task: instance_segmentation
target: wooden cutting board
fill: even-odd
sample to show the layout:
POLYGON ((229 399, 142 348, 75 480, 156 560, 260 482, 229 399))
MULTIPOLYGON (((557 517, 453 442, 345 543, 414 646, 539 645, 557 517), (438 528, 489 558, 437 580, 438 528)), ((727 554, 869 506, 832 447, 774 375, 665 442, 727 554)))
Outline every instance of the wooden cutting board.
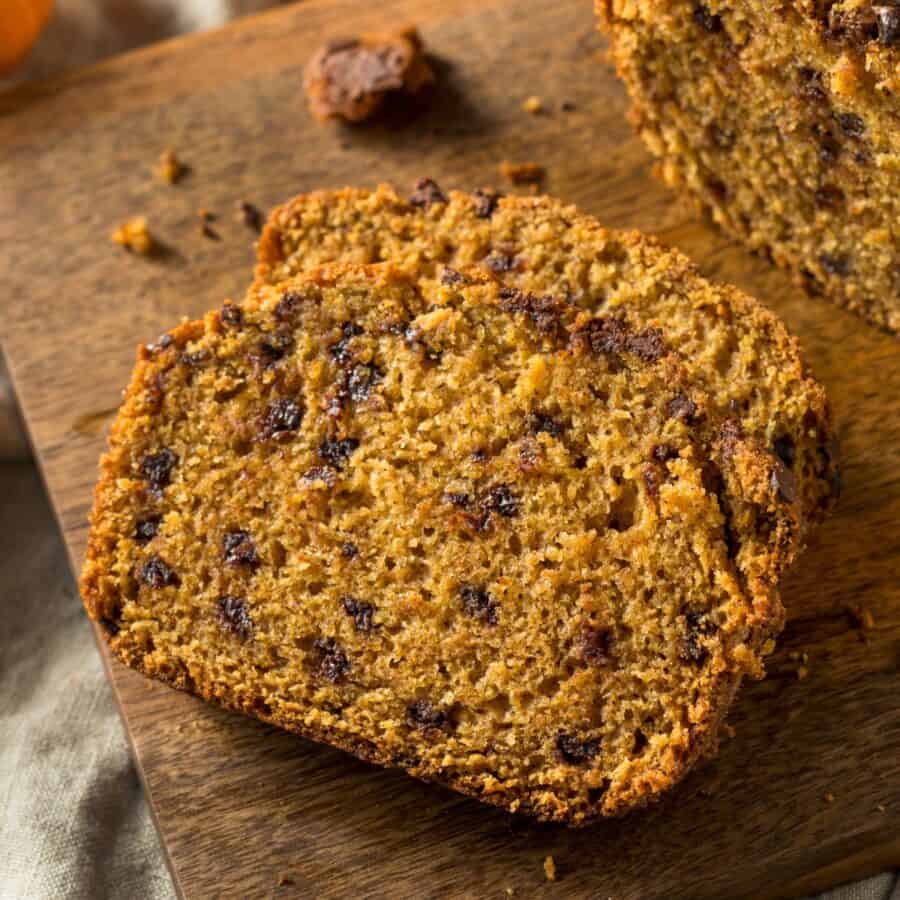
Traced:
POLYGON ((499 160, 536 161, 547 167, 546 189, 617 226, 639 226, 687 250, 711 276, 730 279, 772 305, 802 340, 810 361, 830 392, 846 457, 844 500, 783 587, 790 619, 766 681, 746 686, 731 718, 736 732, 719 757, 649 812, 579 832, 525 823, 450 793, 206 706, 109 662, 109 671, 179 891, 186 897, 502 897, 508 887, 519 897, 736 898, 795 896, 900 862, 900 342, 796 291, 783 276, 724 240, 650 178, 650 159, 624 123, 625 95, 605 63, 588 0, 385 0, 313 0, 209 34, 160 45, 58 80, 0 97, 0 291, 3 340, 37 454, 76 569, 84 551, 88 507, 104 432, 129 374, 135 344, 242 291, 251 277, 253 234, 234 215, 239 200, 267 207, 295 193, 317 187, 392 181, 403 187, 428 174, 448 188, 499 184, 499 160), (418 23, 440 71, 440 89, 429 113, 398 130, 316 126, 305 110, 300 87, 303 62, 323 38, 412 22, 418 23), (168 251, 154 260, 127 254, 108 240, 112 226, 136 213, 145 215, 168 251), (174 188, 159 184, 148 170, 169 145, 192 167, 189 175, 174 188), (875 627, 862 633, 846 610, 861 605, 872 611, 875 627), (216 212, 217 241, 200 235, 199 208, 216 212), (548 112, 530 116, 519 107, 532 93, 542 97, 548 112), (559 881, 546 883, 541 864, 547 855, 555 857, 559 881), (798 678, 799 653, 808 654, 808 677, 798 678))

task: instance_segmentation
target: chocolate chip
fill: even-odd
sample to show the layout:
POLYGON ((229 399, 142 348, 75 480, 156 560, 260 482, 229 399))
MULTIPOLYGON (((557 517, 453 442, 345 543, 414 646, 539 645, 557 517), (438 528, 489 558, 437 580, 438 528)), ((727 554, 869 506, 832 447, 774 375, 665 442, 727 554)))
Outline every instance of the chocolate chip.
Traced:
POLYGON ((615 660, 612 652, 613 634, 610 628, 596 627, 585 623, 582 629, 579 640, 579 646, 582 658, 587 664, 597 667, 603 667, 611 664, 615 660))
POLYGON ((828 95, 824 86, 822 73, 814 69, 807 67, 799 67, 797 71, 799 77, 801 94, 807 99, 819 103, 826 103, 828 100, 828 95))
POLYGON ((792 503, 796 500, 797 492, 797 486, 795 476, 779 458, 775 457, 772 471, 770 477, 770 485, 772 490, 783 500, 788 503, 792 503))
POLYGON ((561 330, 561 315, 562 303, 554 297, 547 295, 541 296, 524 292, 515 288, 501 287, 499 293, 500 308, 507 312, 524 313, 534 325, 539 332, 546 335, 557 335, 561 330))
POLYGON ((840 207, 844 200, 844 195, 840 188, 832 185, 823 185, 816 190, 814 194, 814 199, 817 206, 821 208, 836 209, 840 207))
POLYGON ((698 408, 695 402, 685 395, 679 394, 669 401, 667 408, 668 416, 675 419, 683 422, 688 425, 692 424, 696 421, 698 408))
POLYGON ((600 749, 600 743, 596 740, 582 740, 573 735, 559 731, 556 741, 556 749, 560 758, 567 763, 577 765, 583 765, 589 762, 596 756, 600 749))
POLYGON ((240 207, 243 217, 244 224, 251 229, 258 233, 262 231, 263 216, 260 210, 250 202, 242 201, 240 207))
POLYGON ((303 418, 303 409, 295 401, 288 399, 279 399, 269 406, 261 418, 259 429, 260 436, 265 440, 282 437, 300 428, 303 418))
POLYGON ((383 378, 383 374, 374 364, 368 363, 355 366, 351 371, 346 383, 347 392, 351 400, 355 402, 362 402, 368 399, 374 387, 383 378))
POLYGON ((280 322, 286 322, 292 320, 298 310, 303 304, 306 298, 300 292, 292 290, 285 290, 273 312, 274 318, 280 322))
POLYGON ((153 555, 145 562, 140 571, 140 579, 148 586, 156 589, 171 586, 176 586, 180 585, 180 580, 172 568, 159 555, 153 555))
POLYGON ((178 461, 174 452, 168 449, 164 449, 156 453, 145 456, 142 460, 140 466, 140 471, 149 484, 152 490, 159 492, 170 484, 172 471, 178 461))
POLYGON ((788 435, 783 435, 775 440, 773 446, 774 452, 787 468, 792 468, 794 464, 796 456, 796 446, 792 438, 788 435))
POLYGON ((204 349, 199 350, 191 353, 183 353, 179 358, 179 362, 189 368, 201 368, 210 358, 210 354, 208 350, 204 349))
POLYGON ((866 127, 863 119, 858 115, 851 113, 843 113, 836 116, 839 125, 844 133, 851 138, 860 139, 865 135, 866 127))
POLYGON ((429 178, 422 178, 416 184, 413 192, 409 199, 410 205, 428 210, 434 203, 447 203, 447 199, 435 181, 429 178))
POLYGON ((499 252, 494 252, 487 256, 483 261, 484 266, 496 274, 501 274, 509 272, 515 269, 517 264, 515 256, 510 254, 499 252))
POLYGON ((341 601, 344 611, 353 618, 355 627, 358 632, 365 633, 370 633, 374 627, 373 622, 375 607, 371 604, 359 601, 350 596, 344 596, 341 601))
POLYGON ((465 285, 470 283, 468 278, 458 271, 444 265, 441 272, 441 283, 448 286, 457 285, 465 285))
POLYGON ((429 702, 425 700, 416 700, 407 707, 406 716, 407 724, 411 727, 424 732, 442 729, 449 723, 446 714, 442 711, 436 708, 429 702))
POLYGON ((878 40, 882 45, 890 47, 900 43, 900 7, 893 3, 889 5, 873 5, 872 9, 876 19, 878 34, 878 40))
POLYGON ((722 446, 723 455, 727 460, 733 455, 738 443, 744 439, 744 432, 741 423, 735 419, 727 419, 723 423, 719 430, 718 438, 722 446))
POLYGON ((585 348, 596 355, 609 355, 621 353, 625 350, 629 334, 629 330, 623 319, 616 317, 594 317, 579 328, 573 336, 574 344, 585 348))
POLYGON ((341 555, 347 559, 353 559, 359 556, 359 549, 355 543, 347 541, 341 544, 341 555))
POLYGON ((700 665, 706 660, 709 654, 702 642, 702 638, 709 635, 715 630, 715 626, 706 618, 705 614, 689 609, 684 612, 685 628, 685 633, 679 654, 683 660, 700 665))
POLYGON ((470 494, 463 492, 448 492, 450 493, 445 493, 444 498, 452 505, 460 509, 464 509, 468 507, 470 503, 470 494))
POLYGON ((483 498, 481 506, 487 511, 496 512, 500 515, 507 518, 515 517, 519 512, 519 501, 507 484, 500 484, 490 489, 483 498))
POLYGON ((251 355, 251 359, 257 370, 262 371, 272 368, 294 347, 294 341, 289 335, 281 333, 274 333, 263 338, 257 346, 255 352, 251 355))
POLYGON ((110 637, 114 637, 118 635, 121 629, 119 623, 110 619, 101 616, 99 623, 109 635, 110 637))
POLYGON ((832 276, 845 277, 850 274, 851 268, 848 256, 841 254, 830 254, 824 253, 819 255, 819 261, 823 269, 832 276))
POLYGON ((532 413, 528 419, 528 429, 532 434, 547 433, 552 437, 557 438, 562 434, 562 425, 556 421, 553 417, 548 414, 538 411, 532 413))
POLYGON ((143 544, 147 543, 157 536, 161 521, 161 516, 152 516, 138 521, 135 526, 134 538, 136 542, 143 544))
POLYGON ((220 314, 220 320, 224 323, 231 326, 239 326, 243 320, 243 312, 240 307, 231 303, 226 303, 222 308, 220 314))
POLYGON ((341 327, 341 331, 342 337, 335 343, 329 347, 329 353, 333 360, 342 366, 350 364, 353 359, 353 355, 350 349, 350 343, 353 338, 363 333, 363 329, 355 323, 349 322, 345 322, 341 327))
POLYGON ((702 3, 695 3, 693 11, 693 18, 696 23, 709 33, 718 33, 722 31, 722 20, 718 15, 714 14, 702 3))
POLYGON ((314 646, 320 655, 317 668, 317 675, 332 683, 336 683, 344 677, 350 670, 350 662, 346 654, 334 638, 316 640, 314 646))
POLYGON ((430 362, 439 362, 442 357, 441 351, 432 347, 423 339, 421 331, 417 327, 411 326, 404 330, 404 340, 410 348, 421 353, 430 362))
POLYGON ((660 466, 651 462, 642 464, 642 475, 648 494, 652 497, 657 497, 664 477, 660 466))
POLYGON ((627 351, 637 356, 645 362, 653 362, 661 358, 666 352, 661 330, 649 327, 636 334, 628 336, 625 346, 627 351))
POLYGON ((354 438, 347 438, 336 440, 328 437, 318 446, 318 456, 329 465, 339 471, 343 469, 344 465, 359 445, 359 441, 354 438))
POLYGON ((475 204, 475 213, 478 218, 485 219, 491 218, 502 196, 500 193, 493 191, 487 191, 479 189, 474 192, 475 204))
POLYGON ((222 627, 242 640, 246 640, 252 635, 253 625, 245 600, 232 595, 223 595, 217 601, 219 622, 222 627))
POLYGON ((653 459, 657 462, 664 463, 673 459, 678 458, 679 454, 676 449, 667 444, 659 444, 654 447, 651 454, 653 459))
POLYGON ((482 463, 486 461, 487 457, 487 452, 482 448, 478 448, 472 452, 470 457, 473 462, 478 463, 482 463))
POLYGON ((245 530, 235 530, 224 533, 222 544, 222 554, 225 562, 230 565, 243 566, 253 569, 259 567, 260 561, 257 549, 250 533, 245 530))
POLYGON ((490 595, 484 586, 469 584, 462 584, 459 589, 459 595, 464 613, 470 617, 484 622, 489 625, 496 625, 499 620, 499 606, 490 595))
POLYGON ((318 466, 307 469, 303 476, 303 480, 307 482, 311 482, 322 481, 328 488, 332 487, 336 484, 337 478, 335 469, 329 466, 318 466))

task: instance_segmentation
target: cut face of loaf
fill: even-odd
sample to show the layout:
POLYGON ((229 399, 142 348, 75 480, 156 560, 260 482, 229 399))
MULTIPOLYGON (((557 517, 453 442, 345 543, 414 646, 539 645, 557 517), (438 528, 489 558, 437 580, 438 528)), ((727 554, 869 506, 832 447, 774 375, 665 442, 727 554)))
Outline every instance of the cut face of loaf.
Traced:
POLYGON ((616 66, 632 97, 632 119, 651 151, 660 159, 659 173, 668 184, 691 193, 719 225, 794 273, 815 294, 823 294, 881 326, 900 332, 900 6, 893 0, 800 0, 777 4, 764 0, 596 0, 601 21, 610 37, 616 66))
POLYGON ((743 673, 757 674, 763 641, 781 625, 778 601, 748 595, 731 557, 726 522, 709 482, 708 399, 688 378, 665 333, 636 327, 626 316, 596 316, 564 298, 524 294, 477 272, 442 271, 437 279, 417 281, 390 266, 346 267, 291 278, 171 331, 155 346, 142 348, 102 464, 81 588, 85 603, 120 659, 147 675, 378 763, 401 767, 508 809, 574 825, 623 812, 660 794, 714 747, 717 729, 743 673))
POLYGON ((369 262, 388 260, 418 274, 434 276, 441 265, 477 266, 508 286, 565 299, 587 312, 626 315, 636 328, 662 328, 668 347, 680 355, 691 379, 708 394, 714 417, 723 429, 713 445, 710 470, 729 522, 732 552, 754 591, 772 587, 800 550, 807 525, 821 520, 837 494, 837 467, 829 411, 822 388, 810 377, 796 342, 772 313, 736 289, 706 282, 685 257, 637 234, 609 232, 592 219, 550 198, 499 197, 488 192, 446 194, 426 179, 406 201, 385 185, 374 192, 348 189, 300 196, 273 212, 259 242, 256 284, 273 284, 298 271, 334 260, 369 262), (735 437, 740 437, 741 452, 735 453, 735 437))

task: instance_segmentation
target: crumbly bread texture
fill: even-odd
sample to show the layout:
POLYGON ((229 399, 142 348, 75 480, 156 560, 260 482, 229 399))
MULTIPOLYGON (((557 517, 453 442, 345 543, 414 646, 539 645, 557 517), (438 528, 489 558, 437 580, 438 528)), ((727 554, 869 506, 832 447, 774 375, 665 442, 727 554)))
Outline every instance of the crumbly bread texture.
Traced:
POLYGON ((595 0, 602 24, 611 38, 613 58, 632 98, 632 122, 660 163, 657 169, 665 182, 691 194, 721 227, 791 271, 814 294, 823 294, 878 325, 900 332, 900 4, 891 0, 595 0))
POLYGON ((341 119, 350 122, 360 122, 378 115, 389 100, 409 102, 416 100, 434 81, 433 73, 425 58, 421 39, 413 27, 400 32, 391 34, 374 34, 356 38, 331 41, 317 51, 305 67, 304 86, 311 112, 318 120, 341 119))
POLYGON ((808 373, 797 343, 773 314, 737 289, 704 281, 686 257, 636 233, 612 233, 578 210, 550 198, 502 197, 493 192, 447 193, 425 178, 406 200, 384 185, 373 191, 349 189, 319 192, 295 198, 272 213, 259 242, 256 284, 274 283, 298 271, 333 260, 371 262, 388 259, 414 272, 434 272, 441 264, 481 267, 509 287, 565 299, 590 312, 623 313, 637 329, 661 328, 668 347, 680 353, 693 381, 708 394, 720 432, 710 457, 740 572, 751 580, 754 592, 774 585, 800 550, 808 524, 820 521, 835 499, 839 485, 835 442, 824 392, 808 373))
MULTIPOLYGON (((669 333, 635 323, 625 311, 595 314, 564 295, 530 295, 474 268, 416 279, 392 266, 335 266, 254 289, 242 305, 228 304, 142 348, 103 459, 81 589, 89 613, 100 622, 117 657, 145 674, 378 763, 401 767, 508 809, 574 825, 626 811, 660 794, 714 748, 718 727, 743 674, 758 675, 763 644, 782 622, 777 598, 750 595, 734 565, 727 521, 708 482, 710 404, 670 347, 669 333)), ((625 250, 612 242, 607 279, 625 250)))

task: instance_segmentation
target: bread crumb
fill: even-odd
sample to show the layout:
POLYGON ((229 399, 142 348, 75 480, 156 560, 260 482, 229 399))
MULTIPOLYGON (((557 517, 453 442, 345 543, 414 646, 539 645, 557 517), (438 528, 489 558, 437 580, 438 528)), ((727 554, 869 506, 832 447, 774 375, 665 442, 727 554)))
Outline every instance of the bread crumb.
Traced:
POLYGON ((149 231, 147 218, 140 216, 129 219, 116 228, 111 235, 112 241, 124 247, 128 250, 143 255, 148 255, 154 250, 154 241, 149 231))
POLYGON ((826 792, 824 796, 824 800, 829 804, 833 803, 835 798, 832 792, 826 792))
POLYGON ((262 232, 263 220, 263 216, 258 207, 247 201, 241 201, 239 204, 239 214, 246 226, 257 233, 262 232))
POLYGON ((200 230, 202 235, 209 239, 218 241, 222 238, 214 229, 211 224, 216 218, 215 214, 201 207, 197 214, 200 221, 200 230))
POLYGON ((545 858, 543 866, 546 879, 551 882, 556 881, 556 867, 553 855, 550 855, 545 858))
POLYGON ((853 621, 856 627, 863 631, 871 631, 875 626, 874 616, 868 608, 863 606, 859 606, 848 610, 853 621))
POLYGON ((524 184, 537 184, 544 178, 545 172, 543 167, 535 163, 514 163, 507 160, 503 160, 499 167, 501 175, 512 183, 517 185, 524 184))
POLYGON ((176 183, 186 171, 186 167, 179 161, 175 153, 171 148, 167 148, 162 154, 154 170, 160 181, 170 185, 176 183))
POLYGON ((523 110, 533 115, 539 114, 543 109, 543 103, 540 97, 533 95, 525 100, 522 105, 523 110))

